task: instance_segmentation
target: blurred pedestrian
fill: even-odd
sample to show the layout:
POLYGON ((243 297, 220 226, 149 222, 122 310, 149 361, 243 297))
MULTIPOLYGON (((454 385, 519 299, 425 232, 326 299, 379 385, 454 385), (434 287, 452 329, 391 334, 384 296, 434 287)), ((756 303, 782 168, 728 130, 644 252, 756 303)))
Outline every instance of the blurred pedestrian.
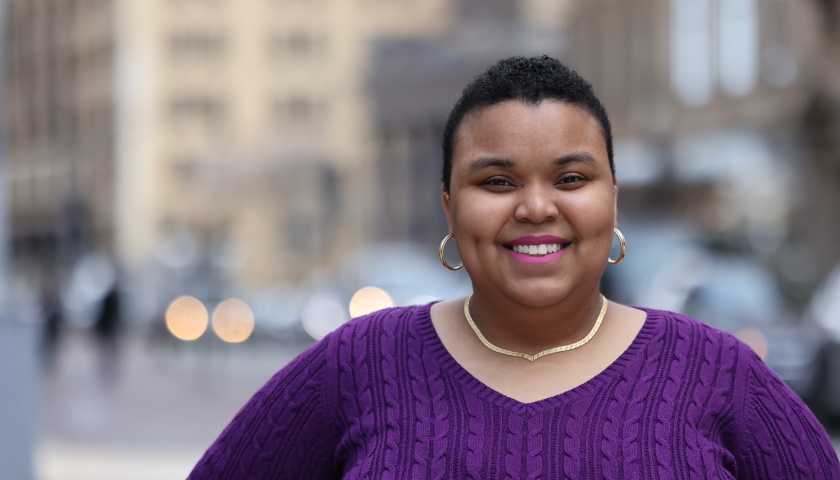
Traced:
POLYGON ((100 369, 102 377, 106 385, 111 385, 116 381, 118 370, 120 317, 121 313, 119 284, 115 280, 102 300, 93 328, 93 332, 98 344, 100 359, 100 369))
POLYGON ((41 285, 41 306, 43 323, 41 337, 41 361, 45 373, 49 374, 54 371, 64 322, 63 312, 59 282, 56 275, 46 275, 41 285))

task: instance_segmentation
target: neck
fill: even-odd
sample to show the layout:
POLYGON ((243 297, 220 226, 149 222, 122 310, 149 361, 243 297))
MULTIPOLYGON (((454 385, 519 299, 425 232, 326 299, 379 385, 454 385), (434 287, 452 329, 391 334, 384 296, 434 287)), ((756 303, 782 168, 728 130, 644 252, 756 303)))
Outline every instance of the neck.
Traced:
POLYGON ((503 348, 524 353, 531 354, 547 349, 576 342, 584 338, 592 329, 603 305, 603 299, 599 291, 595 290, 589 295, 577 294, 551 305, 535 307, 521 304, 497 295, 485 295, 475 292, 470 302, 470 312, 476 326, 490 343, 503 348))

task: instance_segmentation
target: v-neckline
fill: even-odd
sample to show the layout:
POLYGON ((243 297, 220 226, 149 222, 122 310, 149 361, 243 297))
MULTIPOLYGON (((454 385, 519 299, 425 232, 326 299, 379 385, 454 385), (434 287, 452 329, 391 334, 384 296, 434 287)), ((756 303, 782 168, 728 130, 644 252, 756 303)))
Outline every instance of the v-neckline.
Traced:
POLYGON ((532 402, 523 402, 508 396, 488 386, 459 364, 443 344, 431 319, 431 303, 421 308, 418 318, 417 328, 430 352, 440 363, 448 374, 466 389, 476 396, 489 402, 522 416, 529 416, 569 403, 583 396, 595 394, 604 385, 616 378, 635 355, 641 353, 654 335, 657 322, 661 321, 660 311, 645 308, 633 307, 646 312, 645 322, 631 343, 619 357, 606 368, 585 382, 571 389, 554 396, 532 402))

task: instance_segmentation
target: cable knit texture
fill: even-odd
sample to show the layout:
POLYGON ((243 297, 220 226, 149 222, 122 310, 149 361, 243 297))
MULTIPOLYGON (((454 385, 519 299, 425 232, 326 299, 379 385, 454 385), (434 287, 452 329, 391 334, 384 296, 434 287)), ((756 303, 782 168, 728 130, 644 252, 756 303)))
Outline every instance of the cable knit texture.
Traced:
POLYGON ((606 370, 582 385, 560 395, 528 404, 506 397, 479 382, 449 355, 435 332, 427 306, 388 309, 353 320, 309 349, 277 374, 245 405, 193 470, 190 479, 583 479, 840 479, 840 464, 825 432, 801 400, 748 348, 730 335, 679 314, 647 309, 647 320, 631 346, 606 370))

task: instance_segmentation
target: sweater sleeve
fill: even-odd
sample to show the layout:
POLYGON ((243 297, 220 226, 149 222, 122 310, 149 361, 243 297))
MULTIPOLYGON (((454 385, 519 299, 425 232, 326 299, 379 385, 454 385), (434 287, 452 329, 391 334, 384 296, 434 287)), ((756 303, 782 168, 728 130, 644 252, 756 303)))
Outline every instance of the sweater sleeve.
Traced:
POLYGON ((738 461, 738 479, 768 479, 791 480, 807 479, 822 480, 840 480, 840 463, 826 432, 802 400, 758 357, 749 349, 744 404, 744 415, 740 417, 742 435, 738 461))
POLYGON ((245 405, 206 452, 189 476, 187 480, 235 479, 239 480, 288 479, 321 479, 332 478, 333 462, 336 440, 336 432, 329 415, 334 411, 324 393, 323 380, 328 377, 326 370, 326 354, 329 343, 325 339, 302 354, 272 377, 245 405))

